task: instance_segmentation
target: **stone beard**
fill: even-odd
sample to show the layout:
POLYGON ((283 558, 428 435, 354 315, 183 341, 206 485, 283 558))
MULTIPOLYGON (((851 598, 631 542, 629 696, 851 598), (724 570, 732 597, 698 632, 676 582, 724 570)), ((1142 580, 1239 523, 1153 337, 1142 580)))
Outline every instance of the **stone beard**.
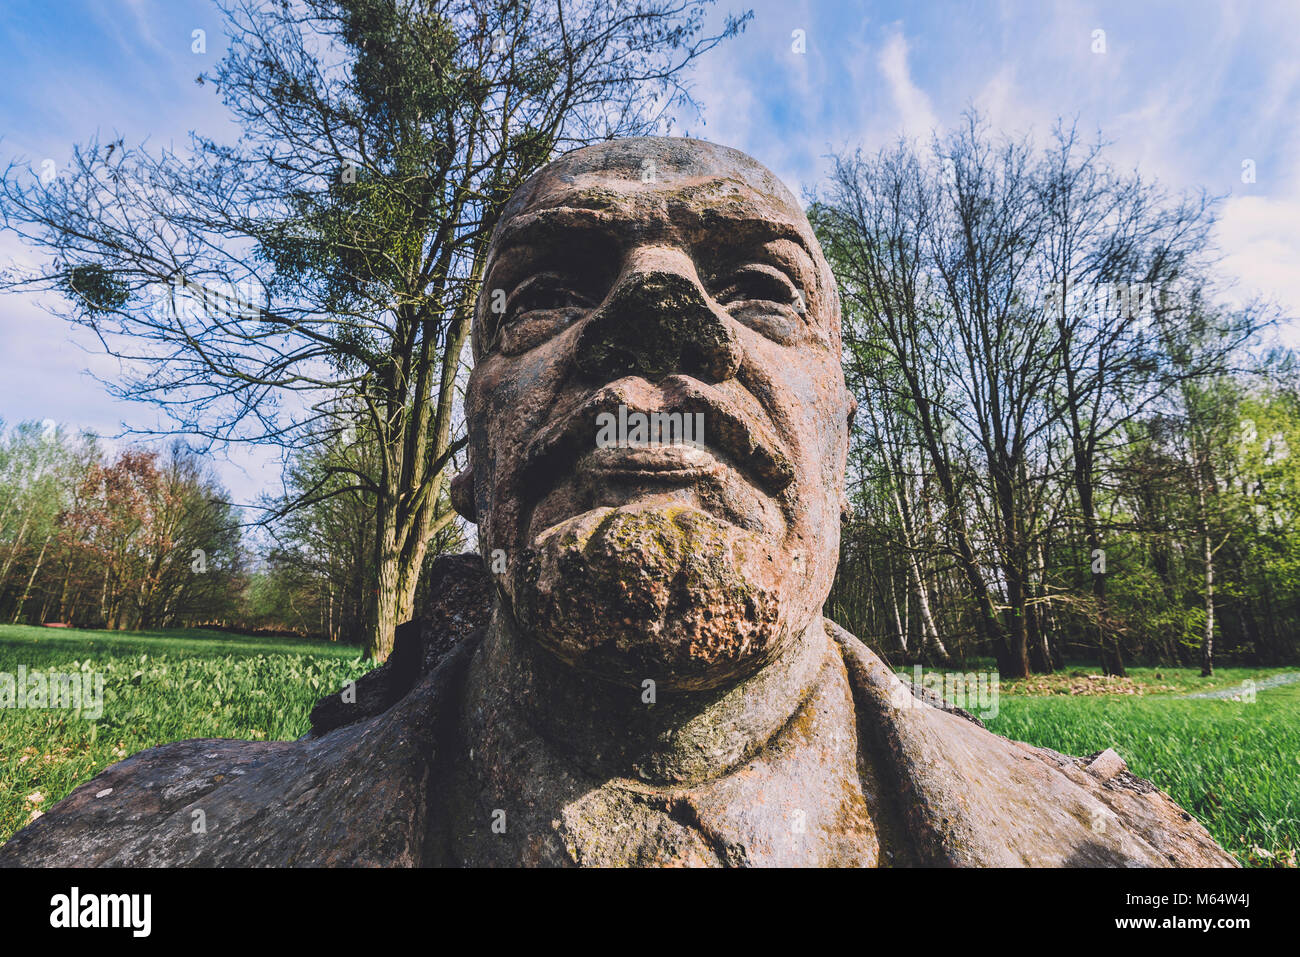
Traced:
POLYGON ((801 208, 768 170, 734 150, 695 141, 628 139, 570 153, 528 182, 508 204, 494 239, 474 325, 475 366, 467 396, 473 498, 485 554, 503 550, 509 570, 499 580, 503 610, 520 636, 596 679, 687 691, 715 689, 751 675, 780 656, 819 613, 834 576, 851 401, 840 366, 839 306, 830 272, 801 208), (639 415, 647 417, 678 415, 703 421, 703 442, 601 443, 602 420, 639 415), (648 153, 653 160, 654 180, 643 177, 648 153))

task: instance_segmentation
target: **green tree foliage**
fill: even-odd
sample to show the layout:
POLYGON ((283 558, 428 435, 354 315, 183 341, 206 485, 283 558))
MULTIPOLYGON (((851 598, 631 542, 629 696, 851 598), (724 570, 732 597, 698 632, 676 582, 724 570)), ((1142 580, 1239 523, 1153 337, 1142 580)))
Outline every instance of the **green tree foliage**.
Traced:
POLYGON ((859 403, 852 432, 849 479, 855 506, 828 612, 893 656, 934 661, 991 654, 1007 676, 1054 669, 1067 654, 1099 659, 1108 672, 1122 675, 1126 656, 1187 663, 1194 654, 1208 673, 1218 650, 1264 662, 1296 656, 1297 593, 1288 571, 1294 558, 1294 486, 1261 466, 1287 472, 1287 429, 1276 422, 1294 396, 1294 371, 1284 356, 1263 367, 1251 354, 1271 311, 1263 304, 1228 310, 1215 302, 1213 260, 1206 250, 1214 205, 1203 195, 1174 196, 1108 163, 1102 146, 1082 147, 1071 130, 1059 126, 1045 149, 1026 137, 996 137, 974 116, 924 149, 904 141, 873 156, 842 155, 809 212, 839 282, 843 306, 846 375, 859 403), (1267 452, 1242 445, 1242 422, 1261 409, 1272 442, 1267 452))

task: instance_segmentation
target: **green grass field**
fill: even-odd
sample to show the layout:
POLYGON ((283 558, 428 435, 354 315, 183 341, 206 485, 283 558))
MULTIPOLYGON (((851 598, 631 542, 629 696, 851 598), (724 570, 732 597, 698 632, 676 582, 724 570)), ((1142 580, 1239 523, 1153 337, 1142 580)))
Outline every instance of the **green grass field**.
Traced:
POLYGON ((1134 773, 1153 782, 1203 823, 1223 847, 1248 866, 1296 866, 1300 853, 1300 683, 1257 689, 1252 702, 1243 681, 1262 682, 1273 676, 1296 673, 1299 669, 1218 668, 1213 678, 1201 678, 1197 669, 1131 668, 1127 679, 1104 678, 1095 667, 1072 666, 1060 673, 1001 684, 996 715, 982 718, 991 730, 1013 739, 1075 755, 1087 755, 1111 746, 1123 757, 1134 773), (1226 690, 1244 699, 1184 699, 1185 694, 1226 690))
MULTIPOLYGON (((249 638, 199 630, 127 634, 0 625, 0 671, 102 672, 104 679, 103 716, 95 722, 66 710, 0 710, 0 842, 97 772, 137 750, 184 738, 294 739, 306 731, 313 702, 368 670, 353 647, 288 639, 249 638)), ((1180 699, 1179 694, 1240 687, 1244 679, 1260 680, 1295 669, 1219 669, 1212 680, 1187 669, 1132 669, 1128 679, 1103 679, 1090 667, 1073 667, 1060 674, 1001 685, 997 716, 985 720, 992 731, 1077 756, 1113 746, 1136 774, 1150 779, 1201 820, 1220 842, 1247 866, 1295 865, 1300 854, 1300 683, 1259 690, 1254 701, 1180 699)))
POLYGON ((35 627, 0 625, 0 672, 16 675, 21 664, 29 671, 103 673, 103 715, 95 722, 68 710, 0 710, 0 843, 91 776, 138 750, 185 738, 220 737, 262 740, 291 740, 306 732, 311 705, 369 669, 354 647, 291 639, 245 637, 203 630, 130 633, 47 629, 35 627))
POLYGON ((1115 748, 1135 774, 1152 781, 1204 824, 1225 849, 1236 855, 1243 864, 1295 866, 1300 849, 1300 683, 1259 691, 1255 703, 1227 700, 1181 700, 1157 696, 1137 698, 1094 697, 1054 698, 1003 696, 998 717, 987 722, 991 730, 1015 739, 1076 755, 1089 754, 1107 746, 1115 748))

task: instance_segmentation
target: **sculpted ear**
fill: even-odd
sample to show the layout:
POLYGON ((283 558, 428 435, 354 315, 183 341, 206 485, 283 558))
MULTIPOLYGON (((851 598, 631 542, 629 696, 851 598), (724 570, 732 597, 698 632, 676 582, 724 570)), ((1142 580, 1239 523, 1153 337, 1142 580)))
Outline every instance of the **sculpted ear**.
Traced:
POLYGON ((477 524, 477 520, 474 499, 472 467, 468 467, 453 477, 449 491, 451 504, 454 510, 469 522, 477 524))

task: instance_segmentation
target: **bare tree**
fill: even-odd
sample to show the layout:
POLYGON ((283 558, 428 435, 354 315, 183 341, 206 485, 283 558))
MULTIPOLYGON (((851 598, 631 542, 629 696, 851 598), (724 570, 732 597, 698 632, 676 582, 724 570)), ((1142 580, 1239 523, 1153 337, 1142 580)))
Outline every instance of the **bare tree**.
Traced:
MULTIPOLYGON (((884 469, 891 494, 905 492, 905 447, 922 455, 941 492, 946 546, 963 578, 978 633, 1010 677, 1050 668, 1060 654, 1048 638, 1058 630, 1053 608, 1080 573, 1089 579, 1089 600, 1071 599, 1071 607, 1089 621, 1090 641, 1109 673, 1123 673, 1123 656, 1107 608, 1106 519, 1098 502, 1102 468, 1125 439, 1124 426, 1177 395, 1179 384, 1215 375, 1256 326, 1247 321, 1200 336, 1189 290, 1204 289, 1213 202, 1203 194, 1171 198, 1136 175, 1118 172, 1105 161, 1100 144, 1081 149, 1073 130, 1058 124, 1049 148, 1038 150, 1029 138, 994 137, 974 112, 959 127, 922 150, 905 141, 870 158, 837 156, 830 182, 813 206, 813 218, 837 272, 846 313, 846 362, 884 469), (1050 561, 1068 548, 1086 562, 1064 570, 1050 561)), ((905 493, 895 498, 905 552, 918 553, 905 493)))

